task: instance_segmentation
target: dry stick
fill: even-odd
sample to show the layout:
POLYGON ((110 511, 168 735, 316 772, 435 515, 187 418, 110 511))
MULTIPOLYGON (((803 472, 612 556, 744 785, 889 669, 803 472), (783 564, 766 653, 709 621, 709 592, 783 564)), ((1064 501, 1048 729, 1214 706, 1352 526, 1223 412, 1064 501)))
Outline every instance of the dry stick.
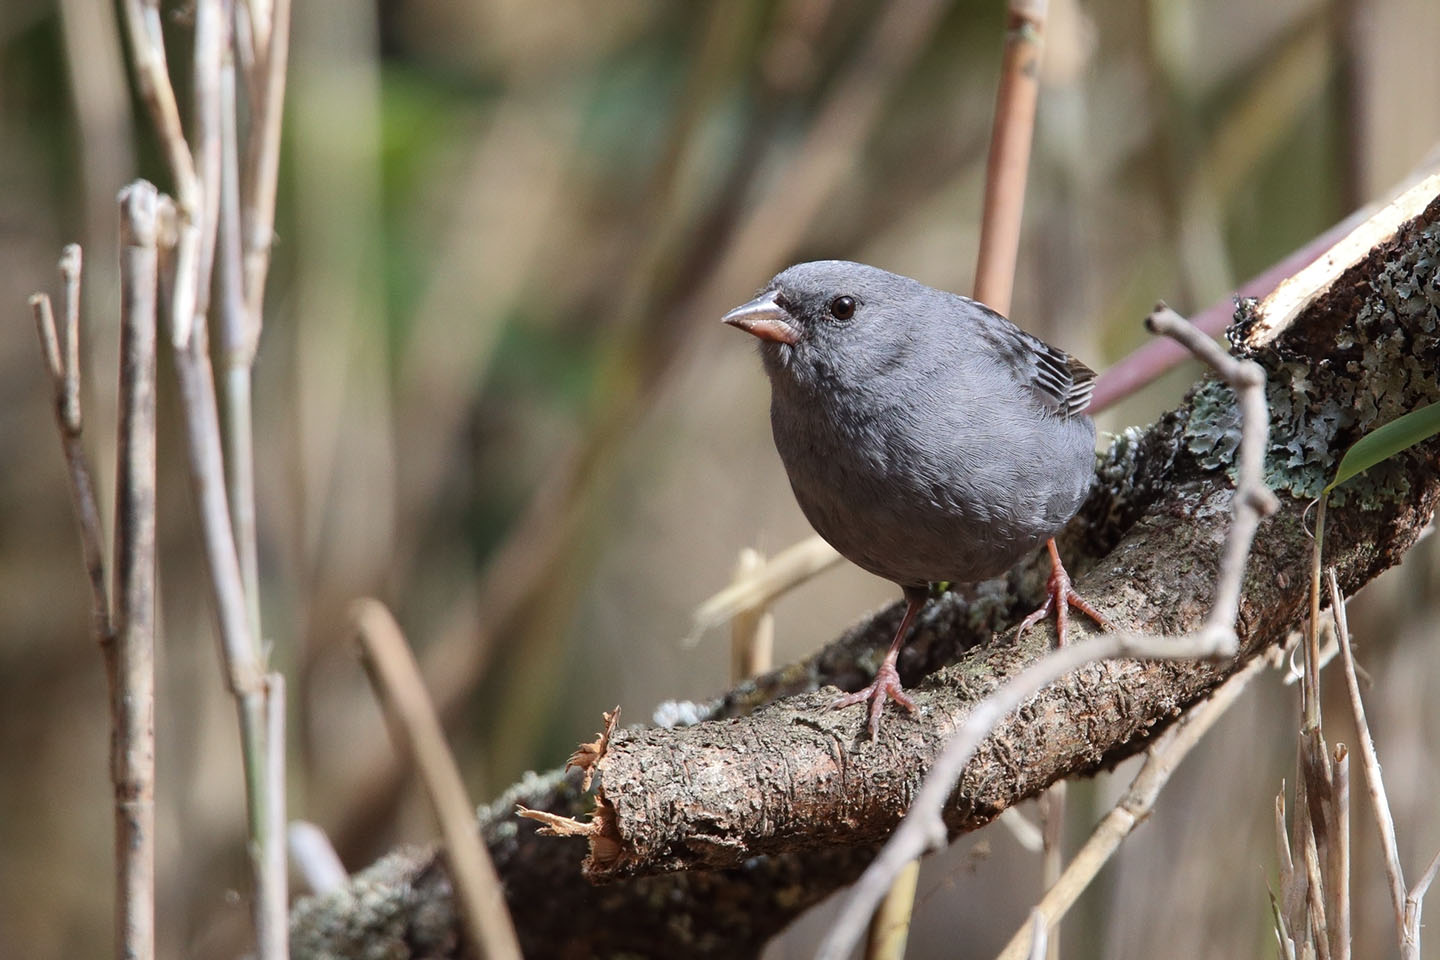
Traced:
POLYGON ((244 592, 224 484, 224 469, 213 377, 204 328, 199 327, 186 346, 175 349, 175 363, 186 433, 188 462, 216 610, 227 687, 236 699, 240 724, 249 817, 250 852, 257 888, 255 907, 261 958, 284 957, 288 949, 285 915, 270 913, 276 904, 285 904, 286 871, 274 871, 276 845, 283 864, 283 831, 278 836, 269 830, 274 805, 283 808, 284 798, 268 783, 266 681, 260 657, 252 642, 244 592))
POLYGON ((1402 944, 1402 960, 1420 960, 1420 934, 1423 898, 1440 870, 1440 852, 1437 853, 1430 862, 1421 878, 1407 896, 1404 916, 1405 938, 1402 944))
POLYGON ((235 67, 232 54, 223 60, 220 85, 222 156, 220 171, 220 197, 217 268, 219 292, 220 352, 226 397, 226 481, 252 636, 263 637, 259 596, 258 549, 255 502, 253 424, 252 417, 250 329, 242 264, 241 213, 235 67))
POLYGON ((1380 838, 1394 915, 1397 940, 1403 956, 1406 942, 1406 892, 1393 819, 1379 764, 1378 757, 1360 694, 1348 628, 1346 602, 1339 589, 1334 569, 1327 570, 1327 585, 1337 631, 1344 676, 1360 751, 1362 773, 1380 838))
POLYGON ((1047 931, 1054 928, 1136 826, 1149 816, 1160 793, 1179 764, 1267 664, 1267 658, 1256 657, 1223 684, 1208 698, 1188 711, 1158 738, 1157 742, 1147 750, 1145 762, 1115 806, 1097 826, 1090 837, 1032 911, 1032 921, 1021 926, 998 956, 998 960, 1018 960, 1031 955, 1034 932, 1038 928, 1047 931))
POLYGON ((1007 16, 1007 31, 989 156, 974 291, 974 297, 1002 314, 1009 314, 1019 244, 1027 176, 1039 84, 1039 63, 1048 0, 1010 0, 1007 16))
POLYGON ((263 320, 263 297, 268 271, 273 237, 284 99, 288 61, 290 21, 290 0, 274 0, 268 17, 257 17, 257 9, 265 3, 252 1, 249 8, 257 46, 256 67, 261 77, 249 87, 259 91, 251 105, 250 124, 242 186, 245 293, 249 323, 247 348, 250 362, 257 347, 263 320))
POLYGON ((366 670, 385 710, 386 720, 397 746, 414 756, 442 833, 449 868, 467 935, 481 956, 495 960, 522 957, 497 874, 479 834, 475 809, 468 797, 433 704, 427 692, 415 658, 388 609, 377 600, 359 600, 351 607, 351 620, 356 629, 366 670))
POLYGON ((172 337, 178 345, 189 340, 199 283, 198 270, 201 250, 202 186, 182 128, 175 94, 166 62, 158 3, 153 0, 123 0, 123 16, 140 93, 150 114, 175 184, 176 225, 175 263, 172 297, 172 337))
MULTIPOLYGON (((105 562, 105 541, 93 477, 84 453, 81 437, 83 418, 80 405, 69 406, 66 398, 71 395, 79 396, 79 367, 69 365, 70 350, 61 346, 56 330, 50 297, 38 292, 29 301, 34 313, 47 371, 52 383, 55 413, 91 592, 92 633, 101 649, 112 698, 116 688, 114 637, 105 562)), ((66 332, 70 338, 78 334, 78 330, 66 332)), ((74 261, 79 262, 78 251, 74 261)))
POLYGON ((842 558, 830 545, 818 536, 812 536, 789 547, 742 576, 736 576, 732 583, 703 602, 693 614, 691 636, 687 642, 693 642, 704 632, 728 620, 732 620, 743 610, 769 606, 782 596, 822 572, 839 563, 842 558))
POLYGON ((156 587, 156 399, 157 191, 149 182, 139 181, 120 191, 121 323, 114 578, 117 695, 113 707, 112 777, 116 793, 116 853, 119 876, 117 955, 128 958, 154 956, 155 819, 155 663, 154 654, 156 587))
MULTIPOLYGON (((773 660, 774 618, 767 604, 758 604, 750 608, 737 611, 732 619, 731 630, 731 677, 732 685, 771 669, 773 660)), ((753 575, 766 564, 762 554, 750 547, 740 551, 735 574, 737 581, 753 575)))
MULTIPOLYGON (((133 738, 127 742, 121 735, 127 717, 134 718, 120 686, 120 670, 106 573, 104 537, 92 475, 81 444, 83 421, 79 387, 78 329, 81 252, 77 245, 68 245, 59 264, 65 291, 62 305, 66 328, 63 347, 57 332, 49 296, 37 293, 30 298, 47 371, 52 382, 55 413, 90 586, 92 603, 92 631, 103 655, 116 749, 111 757, 111 774, 114 791, 116 874, 116 952, 119 957, 151 957, 154 952, 153 868, 154 860, 153 804, 148 817, 131 800, 141 791, 153 798, 153 785, 141 790, 130 789, 143 783, 122 745, 140 746, 133 738)), ((144 611, 134 606, 126 628, 133 641, 139 625, 132 613, 144 611)), ((120 455, 122 474, 129 476, 128 457, 120 455)), ((133 655, 125 659, 127 674, 137 663, 133 655)), ((129 587, 137 579, 131 575, 120 586, 129 587)), ((127 287, 141 279, 127 274, 127 287)), ((133 559, 135 551, 127 546, 125 554, 133 559)), ((153 251, 153 215, 151 237, 153 251)))
POLYGON ((1332 758, 1333 782, 1332 806, 1334 825, 1330 855, 1327 891, 1331 897, 1329 906, 1331 921, 1329 928, 1332 956, 1346 960, 1351 956, 1350 840, 1350 797, 1348 752, 1344 744, 1336 743, 1332 758))
MULTIPOLYGON (((1058 883, 1065 867, 1063 845, 1063 830, 1066 802, 1066 782, 1059 779, 1038 799, 1041 818, 1042 848, 1042 870, 1041 889, 1047 891, 1058 883)), ((1042 954, 1050 960, 1059 960, 1060 941, 1057 935, 1042 954)))
POLYGON ((314 823, 302 820, 292 820, 287 827, 287 847, 290 860, 312 894, 319 896, 325 896, 342 885, 349 876, 341 860, 323 829, 314 823))
POLYGON ((1263 479, 1263 457, 1269 441, 1263 370, 1255 362, 1236 360, 1173 312, 1162 308, 1146 319, 1149 330, 1177 338, 1218 372, 1237 392, 1242 418, 1242 436, 1238 453, 1236 489, 1232 501, 1232 523, 1223 551, 1215 599, 1205 622, 1193 633, 1177 637, 1138 634, 1122 631, 1103 634, 1050 652, 994 691, 964 718, 927 774, 907 816, 851 890, 837 920, 816 955, 824 960, 841 960, 859 939, 864 922, 905 863, 947 842, 947 832, 940 812, 977 746, 999 722, 1051 682, 1093 661, 1123 657, 1151 659, 1226 658, 1237 652, 1235 625, 1248 550, 1260 520, 1279 507, 1263 479))

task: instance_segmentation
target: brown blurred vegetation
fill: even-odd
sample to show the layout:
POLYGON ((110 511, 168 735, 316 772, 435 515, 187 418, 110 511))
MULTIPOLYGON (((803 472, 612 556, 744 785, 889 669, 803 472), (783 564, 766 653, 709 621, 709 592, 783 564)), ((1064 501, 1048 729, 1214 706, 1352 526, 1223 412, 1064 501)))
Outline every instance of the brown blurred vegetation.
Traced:
MULTIPOLYGON (((616 702, 637 720, 665 699, 704 699, 727 685, 724 638, 682 648, 692 608, 727 580, 742 546, 775 552, 807 533, 769 441, 766 386, 750 347, 715 321, 788 262, 825 256, 866 260, 956 291, 969 290, 1004 5, 996 0, 889 4, 868 0, 713 0, 709 3, 389 0, 373 5, 297 3, 275 258, 255 384, 265 634, 291 683, 291 813, 326 827, 352 870, 401 840, 427 840, 433 828, 416 789, 384 790, 393 751, 344 631, 344 605, 360 594, 385 598, 422 655, 476 800, 487 800, 526 769, 555 767, 616 702)), ((1440 137, 1440 13, 1431 0, 1053 0, 1014 318, 1102 369, 1142 340, 1139 320, 1159 296, 1184 312, 1207 305, 1401 178, 1440 137)), ((0 957, 97 956, 110 941, 111 849, 104 675, 88 634, 86 588, 26 295, 52 286, 61 244, 84 242, 87 445, 111 491, 117 302, 114 193, 133 176, 167 179, 128 87, 110 6, 78 0, 8 0, 0 9, 0 303, 9 304, 0 371, 0 957)), ((1070 957, 1266 955, 1273 794, 1293 771, 1294 689, 1269 680, 1237 706, 1174 780, 1156 812, 1065 925, 1070 957)), ((242 790, 232 709, 221 683, 169 383, 161 372, 160 921, 162 956, 232 955, 246 928, 242 790)), ((1418 868, 1440 843, 1440 768, 1428 748, 1440 732, 1427 681, 1438 672, 1435 549, 1428 543, 1364 594, 1351 612, 1406 863, 1418 868)), ((990 955, 1010 936, 1038 892, 1039 861, 992 828, 924 866, 911 956, 990 955)), ((894 591, 850 567, 804 587, 777 607, 777 659, 809 651, 894 591)), ((1355 831, 1356 956, 1384 956, 1392 943, 1380 866, 1359 798, 1355 831)), ((1173 401, 1195 370, 1173 374, 1106 416, 1101 429, 1141 422, 1173 401)), ((1078 837, 1123 785, 1124 773, 1071 788, 1070 829, 1078 837)), ((816 909, 771 952, 802 956, 827 908, 816 909)), ((181 6, 169 40, 190 41, 181 6)))

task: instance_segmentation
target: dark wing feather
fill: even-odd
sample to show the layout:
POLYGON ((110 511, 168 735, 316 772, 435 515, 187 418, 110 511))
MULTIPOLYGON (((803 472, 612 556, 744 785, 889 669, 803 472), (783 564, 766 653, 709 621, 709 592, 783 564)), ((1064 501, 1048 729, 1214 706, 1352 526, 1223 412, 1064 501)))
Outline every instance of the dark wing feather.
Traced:
POLYGON ((1021 331, 1021 336, 1027 341, 1034 360, 1034 388, 1045 404, 1067 418, 1082 415, 1090 404, 1096 374, 1081 362, 1063 351, 1021 331))
POLYGON ((1001 361, 1011 367, 1017 376, 1024 381, 1043 408, 1065 419, 1082 415, 1090 404, 1096 374, 1083 363, 1061 350, 1018 328, 1006 318, 975 301, 967 302, 982 311, 978 331, 983 339, 988 340, 1001 361))

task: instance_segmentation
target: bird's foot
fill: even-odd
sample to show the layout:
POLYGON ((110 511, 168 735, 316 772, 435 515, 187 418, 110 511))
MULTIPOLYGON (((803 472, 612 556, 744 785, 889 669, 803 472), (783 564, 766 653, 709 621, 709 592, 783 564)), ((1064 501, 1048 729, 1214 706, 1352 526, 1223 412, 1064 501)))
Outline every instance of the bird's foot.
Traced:
POLYGON ((1109 619, 1074 590, 1071 580, 1060 560, 1052 539, 1049 545, 1052 562, 1052 570, 1047 582, 1047 597, 1041 607, 1030 614, 1022 620, 1017 632, 1017 640, 1030 627, 1054 611, 1056 620, 1057 646, 1066 645, 1070 607, 1072 607, 1088 616, 1103 629, 1108 631, 1115 629, 1109 619))
POLYGON ((916 703, 904 692, 896 667, 896 658, 893 653, 885 658, 877 672, 874 681, 863 689, 836 699, 831 705, 831 709, 838 709, 869 701, 869 715, 868 724, 871 740, 877 739, 881 715, 886 699, 893 700, 912 713, 916 710, 916 703))

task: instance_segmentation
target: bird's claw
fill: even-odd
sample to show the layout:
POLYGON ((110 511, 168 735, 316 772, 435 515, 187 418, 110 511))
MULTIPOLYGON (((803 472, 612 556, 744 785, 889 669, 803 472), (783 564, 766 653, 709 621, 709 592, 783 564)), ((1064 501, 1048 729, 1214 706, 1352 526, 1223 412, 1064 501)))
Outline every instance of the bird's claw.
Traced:
POLYGON ((1109 619, 1080 595, 1073 587, 1070 577, 1061 562, 1052 540, 1050 546, 1052 570, 1047 582, 1047 597, 1041 606, 1022 620, 1017 631, 1017 639, 1036 623, 1055 611, 1057 635, 1056 646, 1062 646, 1066 644, 1069 616, 1069 608, 1073 607, 1090 618, 1106 631, 1113 630, 1113 625, 1109 619))
POLYGON ((865 688, 838 698, 830 705, 833 710, 869 701, 868 729, 872 740, 877 738, 881 714, 886 700, 892 700, 913 714, 917 708, 914 700, 904 692, 893 657, 887 656, 877 671, 874 681, 865 688))

